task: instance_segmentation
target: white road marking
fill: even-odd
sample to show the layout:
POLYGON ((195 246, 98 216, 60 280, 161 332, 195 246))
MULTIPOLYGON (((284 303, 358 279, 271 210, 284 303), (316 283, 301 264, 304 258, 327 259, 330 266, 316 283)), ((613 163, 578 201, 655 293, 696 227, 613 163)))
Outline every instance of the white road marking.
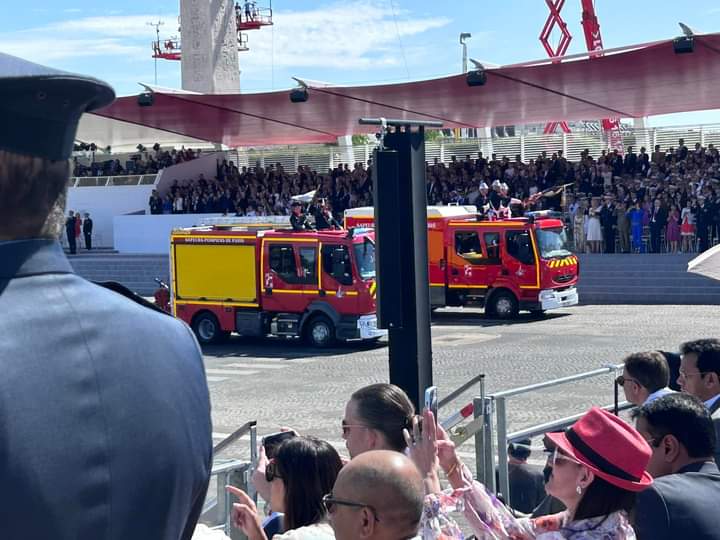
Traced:
POLYGON ((208 382, 221 382, 227 380, 227 377, 208 376, 206 377, 207 381, 208 382))
POLYGON ((244 370, 222 369, 214 369, 206 369, 206 374, 213 375, 251 375, 259 373, 258 371, 244 370))
POLYGON ((266 365, 254 363, 229 363, 221 367, 226 368, 241 368, 264 369, 282 369, 288 366, 283 365, 266 365))

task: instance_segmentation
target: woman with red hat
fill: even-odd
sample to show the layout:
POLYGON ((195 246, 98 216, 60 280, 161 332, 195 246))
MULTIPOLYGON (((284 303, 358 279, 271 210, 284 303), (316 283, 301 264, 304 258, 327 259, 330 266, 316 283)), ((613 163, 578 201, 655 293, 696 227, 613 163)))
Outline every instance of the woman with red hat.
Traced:
POLYGON ((440 427, 436 428, 432 413, 425 411, 422 432, 414 425, 414 442, 410 447, 410 454, 427 479, 429 497, 436 499, 436 514, 424 516, 425 532, 432 535, 433 524, 453 521, 447 514, 457 502, 463 503, 465 517, 478 539, 539 540, 635 540, 635 534, 628 520, 628 514, 634 507, 636 493, 652 484, 652 477, 645 470, 651 456, 651 449, 647 442, 633 427, 605 410, 594 407, 565 432, 546 434, 546 444, 551 450, 545 471, 547 481, 546 491, 565 505, 566 510, 558 514, 536 518, 517 518, 483 485, 473 480, 472 474, 457 457, 454 446, 440 427), (451 495, 438 493, 437 468, 441 466, 454 490, 451 495))

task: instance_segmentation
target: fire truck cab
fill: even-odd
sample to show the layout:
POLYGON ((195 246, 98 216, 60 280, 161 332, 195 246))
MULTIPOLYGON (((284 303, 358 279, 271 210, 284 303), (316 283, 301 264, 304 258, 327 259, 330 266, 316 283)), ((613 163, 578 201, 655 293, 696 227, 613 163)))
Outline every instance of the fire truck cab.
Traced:
MULTIPOLYGON (((520 309, 540 314, 548 310, 575 305, 579 302, 576 288, 579 272, 579 260, 568 250, 566 234, 561 220, 540 212, 530 213, 525 217, 492 221, 478 220, 474 207, 440 206, 428 208, 428 248, 431 307, 477 305, 482 306, 489 315, 501 318, 515 317, 520 309)), ((373 208, 359 208, 346 211, 346 226, 373 221, 373 208)))
POLYGON ((337 340, 375 340, 386 333, 377 329, 375 290, 374 233, 368 230, 307 232, 247 226, 215 225, 174 230, 171 235, 171 302, 173 314, 190 324, 201 344, 219 341, 233 332, 246 336, 272 335, 303 338, 316 347, 328 347, 337 340))

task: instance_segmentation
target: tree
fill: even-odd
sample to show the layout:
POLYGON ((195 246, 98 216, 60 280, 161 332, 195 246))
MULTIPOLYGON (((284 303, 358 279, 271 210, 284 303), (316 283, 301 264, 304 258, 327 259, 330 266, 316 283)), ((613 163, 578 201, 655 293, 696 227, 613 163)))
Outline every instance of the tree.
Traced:
POLYGON ((357 134, 356 135, 352 135, 352 145, 355 146, 359 146, 369 144, 369 139, 367 135, 363 135, 357 134))
POLYGON ((435 141, 443 137, 442 131, 440 130, 430 129, 426 129, 424 133, 424 138, 426 142, 429 141, 435 141))

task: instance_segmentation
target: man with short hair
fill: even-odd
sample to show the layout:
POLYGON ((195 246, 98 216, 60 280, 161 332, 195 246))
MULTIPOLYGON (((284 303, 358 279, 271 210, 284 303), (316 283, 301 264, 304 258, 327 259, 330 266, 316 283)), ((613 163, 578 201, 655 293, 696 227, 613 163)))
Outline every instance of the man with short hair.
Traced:
MULTIPOLYGON (((530 465, 527 461, 531 454, 531 439, 527 438, 508 444, 508 470, 510 498, 509 507, 529 515, 543 500, 546 496, 544 477, 541 468, 530 465)), ((496 485, 499 485, 498 471, 496 469, 496 485)))
POLYGON ((84 236, 85 246, 88 251, 92 249, 92 242, 93 222, 91 218, 90 219, 90 214, 86 212, 82 224, 82 228, 84 236))
POLYGON ((67 238, 70 254, 76 254, 77 250, 75 233, 75 223, 79 216, 77 217, 75 216, 73 211, 69 211, 68 216, 65 223, 65 230, 67 238))
POLYGON ((143 538, 163 540, 190 539, 203 507, 212 461, 210 405, 201 352, 189 328, 117 284, 105 289, 76 276, 57 239, 62 231, 73 140, 81 114, 109 105, 115 97, 112 89, 101 81, 48 68, 0 53, 0 194, 0 327, 4 333, 0 346, 0 395, 2 402, 0 429, 0 538, 72 538, 112 540, 143 538))
POLYGON ((423 509, 424 493, 423 478, 412 461, 399 451, 375 450, 362 453, 353 459, 340 471, 332 491, 325 499, 328 515, 337 540, 356 540, 360 539, 387 540, 410 539, 417 535, 423 509))
POLYGON ((671 392, 668 387, 669 379, 669 369, 665 357, 659 351, 648 351, 631 354, 624 359, 623 374, 616 379, 616 384, 622 387, 627 401, 637 406, 641 406, 671 392))
MULTIPOLYGON (((715 428, 717 440, 720 440, 720 339, 709 338, 692 341, 682 344, 680 349, 681 359, 678 381, 682 391, 690 394, 700 399, 705 405, 710 413, 715 428)), ((720 466, 720 444, 716 448, 715 460, 720 466)))
POLYGON ((638 540, 674 540, 680 538, 711 540, 720 540, 717 513, 720 496, 720 472, 712 457, 717 443, 710 415, 700 400, 687 394, 675 393, 660 398, 641 407, 636 414, 638 432, 647 440, 653 451, 647 470, 654 478, 653 485, 638 494, 635 510, 634 525, 638 540))

